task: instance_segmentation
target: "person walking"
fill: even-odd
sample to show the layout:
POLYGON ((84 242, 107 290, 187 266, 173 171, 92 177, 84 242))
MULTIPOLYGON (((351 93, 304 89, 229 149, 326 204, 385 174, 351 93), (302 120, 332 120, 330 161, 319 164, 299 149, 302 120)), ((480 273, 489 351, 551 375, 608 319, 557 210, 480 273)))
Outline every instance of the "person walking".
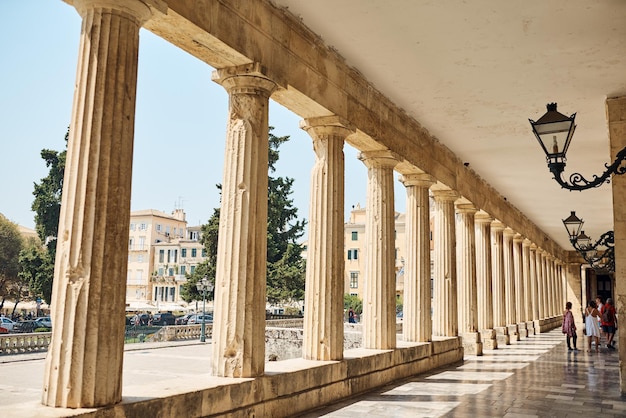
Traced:
POLYGON ((571 313, 572 303, 568 301, 566 304, 564 313, 563 314, 562 333, 566 334, 566 338, 567 346, 569 351, 578 351, 576 346, 577 340, 576 327, 573 314, 571 313), (571 339, 572 345, 570 342, 571 339))
POLYGON ((595 341, 595 351, 599 353, 599 346, 600 330, 597 319, 600 315, 596 308, 596 305, 594 301, 588 301, 585 310, 585 333, 588 338, 587 344, 588 346, 588 352, 591 352, 591 346, 592 340, 595 341))
POLYGON ((600 341, 601 343, 603 331, 601 320, 601 314, 604 303, 603 304, 603 299, 599 294, 595 299, 597 309, 600 314, 597 319, 598 319, 598 324, 601 332, 600 341))
POLYGON ((602 308, 601 315, 602 330, 604 331, 607 337, 607 348, 615 351, 615 347, 613 344, 613 340, 615 332, 617 328, 617 324, 616 311, 613 305, 613 302, 611 298, 607 298, 606 302, 602 308))

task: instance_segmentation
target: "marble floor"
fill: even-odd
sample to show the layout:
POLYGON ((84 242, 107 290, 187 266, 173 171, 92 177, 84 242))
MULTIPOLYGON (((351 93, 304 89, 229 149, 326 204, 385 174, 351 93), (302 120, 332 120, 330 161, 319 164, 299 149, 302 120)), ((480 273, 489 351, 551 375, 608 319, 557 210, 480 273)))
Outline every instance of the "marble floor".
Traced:
POLYGON ((621 398, 619 387, 618 350, 610 350, 602 346, 599 353, 587 352, 583 337, 578 339, 579 351, 568 351, 564 337, 559 328, 550 332, 533 336, 495 350, 486 350, 483 356, 466 356, 463 364, 445 368, 411 378, 301 416, 308 418, 317 417, 353 418, 402 417, 469 417, 473 418, 492 417, 591 417, 595 418, 626 417, 626 397, 621 398))

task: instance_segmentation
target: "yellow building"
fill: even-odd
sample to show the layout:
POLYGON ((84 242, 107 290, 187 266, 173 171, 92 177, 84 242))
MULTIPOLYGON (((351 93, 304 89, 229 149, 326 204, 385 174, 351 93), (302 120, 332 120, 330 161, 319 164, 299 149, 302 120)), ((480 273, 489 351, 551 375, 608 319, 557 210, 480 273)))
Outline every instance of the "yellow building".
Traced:
MULTIPOLYGON (((178 258, 181 253, 180 241, 189 240, 187 224, 184 211, 177 208, 171 215, 152 209, 132 212, 130 217, 129 246, 126 301, 128 306, 150 303, 155 304, 156 300, 179 301, 179 290, 175 284, 183 282, 184 276, 180 265, 183 257, 178 258), (167 251, 171 258, 176 253, 176 262, 157 263, 160 251, 167 251), (163 270, 163 274, 159 275, 159 268, 163 270), (170 269, 175 274, 169 275, 170 269), (174 294, 174 299, 169 296, 174 294), (158 251, 154 250, 158 247, 158 251)), ((197 238, 198 227, 191 232, 197 238)))

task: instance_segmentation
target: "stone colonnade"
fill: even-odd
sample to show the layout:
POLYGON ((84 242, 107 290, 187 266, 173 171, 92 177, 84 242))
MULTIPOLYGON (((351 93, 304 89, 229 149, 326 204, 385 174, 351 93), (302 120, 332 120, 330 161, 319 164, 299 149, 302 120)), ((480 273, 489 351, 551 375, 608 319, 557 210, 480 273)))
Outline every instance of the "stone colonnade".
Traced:
MULTIPOLYGON (((130 202, 130 193, 139 29, 163 3, 158 1, 73 0, 83 19, 77 82, 68 151, 55 274, 52 315, 55 325, 47 361, 42 403, 58 407, 87 408, 114 404, 121 400, 125 289, 130 202), (88 312, 103 311, 102 300, 111 319, 86 326, 88 312)), ((463 336, 465 348, 476 353, 552 327, 558 322, 563 301, 563 263, 531 241, 463 197, 461 192, 441 187, 436 178, 417 170, 406 170, 406 163, 400 170, 407 194, 407 243, 404 341, 418 342, 463 336), (431 315, 429 192, 434 197, 434 303, 431 315)), ((254 63, 222 68, 214 73, 214 79, 228 91, 229 103, 218 252, 212 358, 214 376, 252 378, 264 374, 264 343, 268 146, 268 100, 282 87, 261 65, 254 63)), ((316 158, 312 173, 303 358, 313 360, 341 360, 343 356, 343 247, 344 182, 343 143, 358 130, 337 116, 321 115, 305 119, 302 127, 311 135, 316 158)), ((396 348, 394 250, 394 172, 403 158, 386 150, 362 149, 361 159, 368 169, 366 276, 363 323, 364 348, 391 349, 396 348)))

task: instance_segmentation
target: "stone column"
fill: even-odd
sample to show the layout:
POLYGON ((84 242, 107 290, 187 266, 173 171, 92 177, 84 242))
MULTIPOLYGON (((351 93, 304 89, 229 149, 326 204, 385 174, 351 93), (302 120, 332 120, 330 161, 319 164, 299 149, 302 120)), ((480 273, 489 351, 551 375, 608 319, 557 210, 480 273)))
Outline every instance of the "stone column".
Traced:
POLYGON ((92 408, 115 404, 122 399, 122 372, 124 345, 125 306, 132 169, 137 72, 140 27, 151 17, 150 1, 74 0, 73 4, 82 18, 77 75, 69 137, 59 225, 51 316, 55 325, 46 360, 42 399, 42 403, 49 406, 68 408, 92 408), (106 320, 97 319, 93 316, 106 311, 106 320))
POLYGON ((238 67, 225 68, 214 72, 213 79, 225 88, 229 95, 229 109, 221 203, 218 250, 217 254, 212 358, 214 375, 226 377, 253 377, 262 375, 264 370, 267 230, 268 147, 268 101, 277 85, 262 74, 260 65, 254 63, 238 67))
POLYGON ((518 341, 520 340, 519 330, 517 325, 516 310, 516 299, 515 278, 513 258, 513 239, 515 232, 510 228, 506 228, 503 233, 503 252, 505 284, 505 310, 506 322, 511 338, 518 341))
POLYGON ((380 349, 391 349, 396 347, 395 284, 395 221, 393 171, 399 160, 393 153, 386 151, 362 152, 359 157, 368 168, 368 179, 366 221, 367 241, 366 245, 365 286, 365 292, 363 302, 363 348, 380 349))
POLYGON ((552 300, 553 296, 552 279, 552 272, 551 255, 546 253, 545 262, 545 266, 546 270, 545 277, 546 282, 545 285, 545 294, 546 314, 547 318, 553 318, 553 305, 552 300))
POLYGON ((493 282, 492 280, 493 304, 493 314, 494 328, 499 345, 506 345, 510 344, 510 339, 506 322, 505 299, 504 253, 503 244, 503 232, 505 227, 500 221, 493 221, 491 225, 491 239, 492 249, 491 253, 493 282))
POLYGON ((534 267, 531 257, 531 241, 525 238, 522 242, 522 268, 523 272, 522 276, 524 291, 524 318, 525 318, 528 335, 534 335, 533 309, 532 292, 531 271, 534 267))
POLYGON ((530 279, 532 284, 531 291, 531 296, 533 307, 533 321, 535 330, 535 334, 539 334, 541 331, 541 257, 541 250, 534 244, 530 244, 530 279))
POLYGON ((303 347, 303 358, 315 360, 341 360, 343 356, 343 340, 344 248, 344 157, 343 150, 345 138, 354 132, 354 128, 346 121, 334 116, 305 119, 300 125, 312 138, 316 158, 311 177, 309 221, 309 232, 308 236, 303 347))
POLYGON ((515 298, 515 313, 520 337, 525 338, 529 335, 526 326, 526 318, 524 292, 523 272, 522 245, 523 237, 519 234, 515 234, 513 238, 513 256, 514 276, 515 298))
POLYGON ((432 176, 425 174, 411 174, 401 176, 407 191, 406 212, 406 245, 404 291, 403 308, 403 337, 405 341, 420 342, 432 341, 431 288, 430 243, 430 224, 429 187, 436 181, 432 176))
POLYGON ((542 319, 546 319, 551 316, 549 311, 548 304, 548 296, 549 290, 547 285, 548 283, 547 255, 547 253, 542 249, 541 255, 541 292, 540 290, 541 298, 541 303, 542 319))
POLYGON ((556 295, 556 279, 554 258, 551 254, 547 259, 548 273, 548 292, 547 290, 548 298, 548 309, 551 317, 557 316, 556 303, 557 298, 556 295))
POLYGON ((433 335, 440 336, 458 336, 457 289, 455 234, 454 201, 460 196, 457 192, 450 190, 434 190, 433 195, 435 204, 434 219, 434 234, 433 238, 434 250, 434 298, 433 335))
MULTIPOLYGON (((617 335, 619 350, 620 383, 621 393, 626 395, 626 333, 624 329, 626 314, 626 281, 622 278, 626 277, 626 175, 614 175, 611 182, 613 201, 613 213, 615 250, 615 277, 620 278, 615 281, 614 300, 618 318, 622 322, 618 325, 623 329, 617 335)), ((617 155, 619 151, 626 147, 626 97, 610 98, 606 100, 606 111, 611 152, 611 156, 617 155)))
POLYGON ((496 335, 494 330, 493 311, 492 280, 491 249, 491 223, 494 218, 483 212, 479 212, 475 216, 476 256, 477 301, 478 315, 478 328, 481 334, 481 339, 484 349, 497 349, 497 344, 496 335))
POLYGON ((543 284, 543 250, 537 247, 535 260, 536 262, 535 266, 536 274, 536 306, 535 310, 537 314, 534 321, 535 323, 535 332, 538 333, 542 332, 541 327, 542 321, 545 317, 545 312, 543 303, 543 299, 545 291, 543 284))
POLYGON ((483 355, 483 347, 478 330, 477 284, 476 279, 476 249, 475 226, 474 221, 477 210, 472 204, 456 204, 456 238, 457 260, 458 330, 463 339, 465 354, 483 355))

